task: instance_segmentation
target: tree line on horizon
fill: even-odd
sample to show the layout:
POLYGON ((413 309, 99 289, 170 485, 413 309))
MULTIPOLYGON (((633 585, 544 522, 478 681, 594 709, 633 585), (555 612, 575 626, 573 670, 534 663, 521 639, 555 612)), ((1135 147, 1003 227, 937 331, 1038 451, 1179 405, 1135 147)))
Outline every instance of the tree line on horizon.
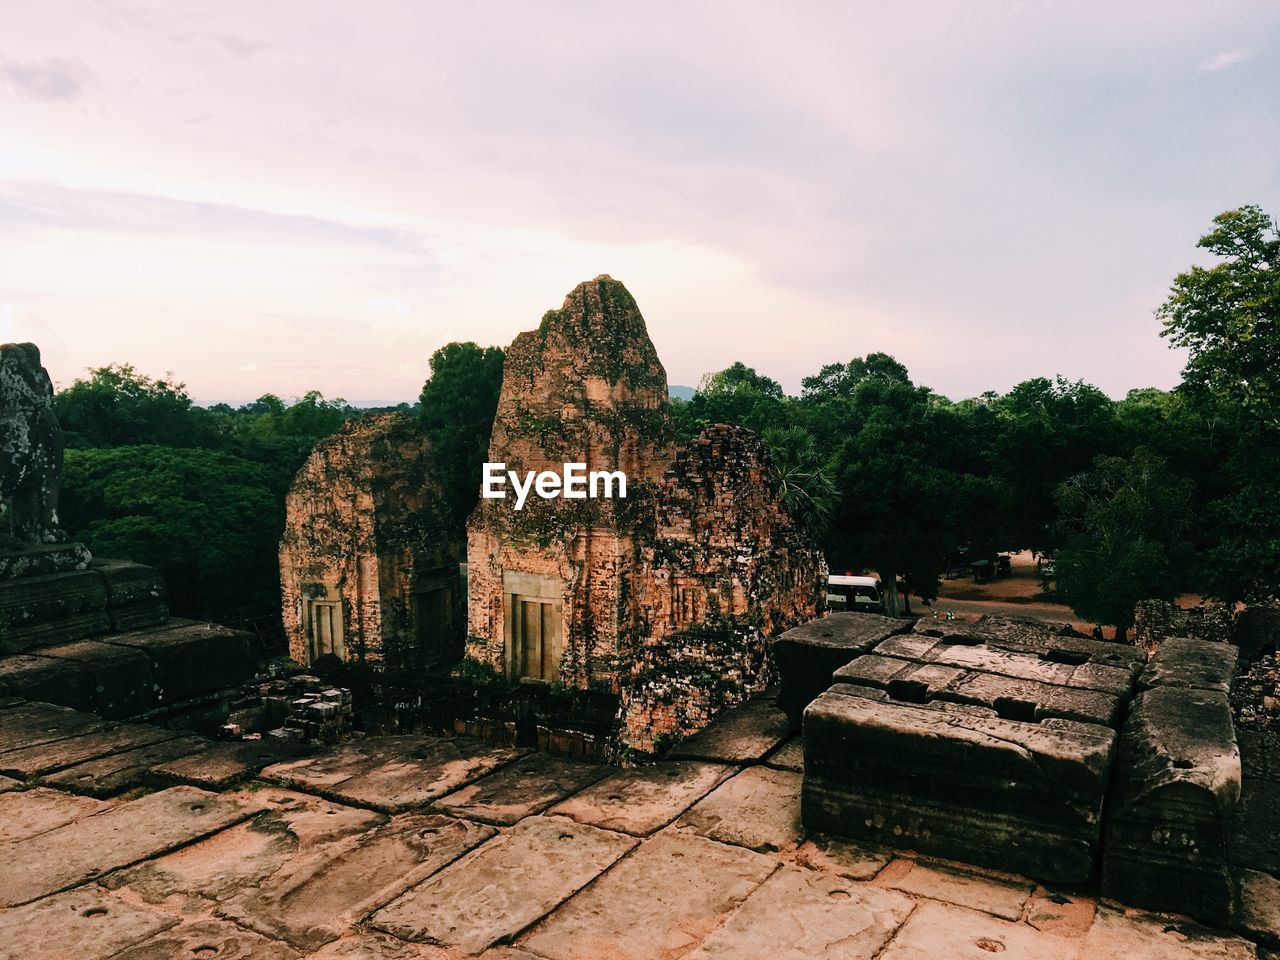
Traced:
MULTIPOLYGON (((739 362, 705 377, 690 400, 672 400, 674 428, 687 439, 712 422, 736 423, 759 432, 771 454, 777 489, 794 516, 825 550, 832 570, 865 569, 927 601, 936 598, 941 577, 963 547, 973 559, 1024 548, 1055 558, 1057 591, 1081 618, 1127 631, 1136 601, 1193 592, 1225 601, 1274 602, 1280 598, 1280 238, 1275 221, 1256 206, 1222 213, 1199 243, 1217 262, 1179 273, 1158 313, 1162 336, 1190 353, 1181 383, 1172 390, 1134 389, 1118 402, 1084 381, 1032 378, 1007 391, 956 402, 913 382, 906 367, 884 352, 828 364, 803 380, 800 395, 789 396, 775 380, 739 362)), ((313 392, 289 404, 271 394, 244 406, 197 407, 174 378, 150 379, 125 364, 99 368, 54 396, 55 408, 68 439, 62 513, 66 527, 98 553, 151 563, 165 572, 175 613, 279 631, 277 552, 287 488, 314 444, 354 416, 396 409, 418 417, 431 442, 458 536, 475 502, 502 376, 503 349, 455 342, 437 350, 417 404, 363 411, 313 392)))

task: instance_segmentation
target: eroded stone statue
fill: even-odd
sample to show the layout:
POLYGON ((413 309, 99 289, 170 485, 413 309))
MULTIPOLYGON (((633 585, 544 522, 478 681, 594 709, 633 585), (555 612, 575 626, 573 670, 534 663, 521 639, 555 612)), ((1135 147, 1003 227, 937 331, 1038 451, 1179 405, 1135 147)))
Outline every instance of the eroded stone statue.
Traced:
POLYGON ((0 345, 0 549, 20 549, 33 545, 64 542, 68 538, 59 526, 57 507, 60 490, 63 455, 63 435, 52 406, 53 391, 50 379, 42 365, 38 348, 32 343, 0 345))

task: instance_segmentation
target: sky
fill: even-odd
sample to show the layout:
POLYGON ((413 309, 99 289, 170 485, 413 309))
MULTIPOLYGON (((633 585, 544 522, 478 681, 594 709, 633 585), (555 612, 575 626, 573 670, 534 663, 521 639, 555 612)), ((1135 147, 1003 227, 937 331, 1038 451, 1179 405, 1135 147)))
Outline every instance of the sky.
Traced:
POLYGON ((1054 374, 1093 382, 1117 398, 1133 387, 1174 385, 1184 359, 1161 338, 1155 313, 1177 272, 1205 259, 1194 245, 1218 212, 1250 202, 1280 214, 1280 2, 816 2, 413 2, 409 0, 120 3, 0 0, 0 341, 36 341, 56 384, 65 387, 88 368, 124 361, 155 377, 172 371, 199 403, 246 402, 268 392, 291 398, 314 388, 357 405, 416 400, 433 350, 454 339, 506 345, 582 281, 608 272, 635 295, 672 384, 689 384, 740 359, 798 393, 801 378, 830 363, 885 350, 907 365, 914 379, 956 399, 1054 374))

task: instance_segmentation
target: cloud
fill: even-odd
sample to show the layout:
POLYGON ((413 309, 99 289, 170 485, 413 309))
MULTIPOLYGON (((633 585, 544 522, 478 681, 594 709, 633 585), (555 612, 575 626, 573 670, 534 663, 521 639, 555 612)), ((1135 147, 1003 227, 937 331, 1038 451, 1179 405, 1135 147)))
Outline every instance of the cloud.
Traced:
POLYGON ((247 59, 271 47, 269 43, 248 40, 237 34, 200 31, 172 35, 170 39, 178 43, 210 43, 242 59, 247 59))
POLYGON ((93 80, 93 74, 83 61, 75 57, 56 57, 35 61, 0 60, 0 80, 5 81, 16 97, 37 102, 72 102, 79 99, 93 80))
POLYGON ((1215 72, 1232 67, 1252 57, 1252 50, 1243 47, 1218 53, 1202 61, 1199 66, 1199 70, 1203 72, 1215 72))
POLYGON ((367 304, 369 311, 378 314, 391 314, 402 317, 410 314, 411 310, 401 299, 394 297, 371 298, 367 304))

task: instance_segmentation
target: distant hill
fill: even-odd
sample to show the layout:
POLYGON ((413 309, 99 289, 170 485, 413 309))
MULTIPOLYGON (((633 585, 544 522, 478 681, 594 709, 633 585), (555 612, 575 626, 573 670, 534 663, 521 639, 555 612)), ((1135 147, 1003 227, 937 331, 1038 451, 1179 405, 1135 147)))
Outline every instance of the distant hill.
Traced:
POLYGON ((669 397, 675 399, 688 400, 692 398, 696 391, 694 387, 678 385, 670 385, 668 391, 669 397))

